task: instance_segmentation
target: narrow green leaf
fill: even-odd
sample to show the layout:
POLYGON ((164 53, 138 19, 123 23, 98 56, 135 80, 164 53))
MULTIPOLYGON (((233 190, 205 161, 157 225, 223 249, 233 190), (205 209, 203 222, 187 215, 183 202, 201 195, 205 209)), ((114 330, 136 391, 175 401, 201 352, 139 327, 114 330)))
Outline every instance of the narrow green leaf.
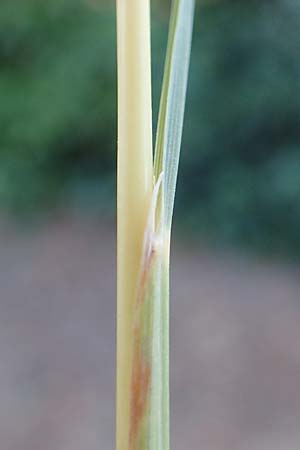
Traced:
POLYGON ((164 227, 169 232, 171 228, 178 169, 181 142, 188 75, 190 55, 193 24, 195 0, 174 0, 172 8, 166 60, 158 123, 155 154, 154 169, 156 180, 163 171, 162 195, 160 207, 164 227))

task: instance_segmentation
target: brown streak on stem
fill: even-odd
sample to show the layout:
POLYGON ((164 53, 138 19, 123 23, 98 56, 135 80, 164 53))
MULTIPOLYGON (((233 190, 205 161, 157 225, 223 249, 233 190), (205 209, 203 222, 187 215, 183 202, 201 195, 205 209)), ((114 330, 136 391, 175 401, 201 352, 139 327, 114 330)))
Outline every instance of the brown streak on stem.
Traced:
POLYGON ((151 365, 143 353, 142 342, 142 335, 139 311, 145 299, 147 283, 151 272, 151 267, 155 254, 155 250, 152 239, 150 239, 143 259, 141 272, 137 291, 136 304, 136 314, 133 329, 133 356, 131 382, 131 397, 129 443, 129 450, 138 450, 138 446, 139 432, 142 421, 146 411, 149 394, 151 378, 151 365))
POLYGON ((143 355, 140 347, 140 336, 135 336, 135 344, 133 364, 131 387, 131 412, 130 429, 129 444, 130 450, 137 450, 140 425, 144 416, 146 409, 149 390, 150 386, 151 372, 150 366, 143 355))

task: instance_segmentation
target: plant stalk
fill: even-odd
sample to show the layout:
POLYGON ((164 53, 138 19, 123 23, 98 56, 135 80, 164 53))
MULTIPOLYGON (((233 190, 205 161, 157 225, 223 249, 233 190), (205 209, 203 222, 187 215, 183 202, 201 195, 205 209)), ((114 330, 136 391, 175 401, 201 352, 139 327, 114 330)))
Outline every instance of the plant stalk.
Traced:
POLYGON ((132 400, 131 387, 132 383, 133 341, 133 328, 136 292, 140 270, 140 265, 144 235, 153 183, 152 138, 151 83, 150 35, 150 9, 149 0, 117 0, 118 67, 118 242, 117 246, 118 260, 117 351, 117 429, 116 446, 117 450, 131 450, 129 438, 132 418, 132 400))
POLYGON ((117 450, 169 450, 169 258, 171 230, 183 121, 191 43, 194 9, 194 0, 173 0, 158 127, 154 168, 152 158, 151 90, 150 53, 150 15, 149 0, 117 0, 118 56, 118 284, 117 348, 117 450))

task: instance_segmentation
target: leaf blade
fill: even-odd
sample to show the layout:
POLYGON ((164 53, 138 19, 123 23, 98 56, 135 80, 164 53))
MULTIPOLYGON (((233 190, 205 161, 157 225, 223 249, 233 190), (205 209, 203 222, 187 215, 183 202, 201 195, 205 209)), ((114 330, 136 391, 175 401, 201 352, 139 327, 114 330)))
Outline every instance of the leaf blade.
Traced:
POLYGON ((161 206, 162 218, 165 229, 170 232, 173 213, 181 143, 189 66, 195 4, 195 0, 175 0, 172 9, 164 76, 158 123, 154 167, 154 174, 156 178, 163 172, 163 180, 161 206))

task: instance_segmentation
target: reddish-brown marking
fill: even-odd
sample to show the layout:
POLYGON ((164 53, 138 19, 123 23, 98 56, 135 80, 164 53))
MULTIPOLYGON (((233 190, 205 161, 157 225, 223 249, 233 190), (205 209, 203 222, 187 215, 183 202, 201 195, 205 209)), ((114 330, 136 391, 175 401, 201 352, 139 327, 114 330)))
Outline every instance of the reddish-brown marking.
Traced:
POLYGON ((137 450, 139 428, 147 407, 147 403, 150 385, 151 371, 149 364, 143 356, 139 344, 139 340, 137 336, 134 352, 131 386, 131 408, 130 431, 130 450, 137 450))
MULTIPOLYGON (((142 338, 139 320, 139 315, 137 314, 133 328, 133 339, 134 339, 132 368, 131 381, 130 425, 129 436, 129 450, 138 450, 138 444, 139 432, 142 420, 146 413, 148 397, 149 397, 151 374, 151 368, 150 364, 145 357, 142 350, 141 343, 142 338)), ((148 248, 143 256, 142 265, 138 287, 135 307, 137 312, 142 308, 142 304, 145 299, 145 293, 148 279, 150 275, 152 263, 155 255, 155 251, 152 240, 148 244, 148 248)))

